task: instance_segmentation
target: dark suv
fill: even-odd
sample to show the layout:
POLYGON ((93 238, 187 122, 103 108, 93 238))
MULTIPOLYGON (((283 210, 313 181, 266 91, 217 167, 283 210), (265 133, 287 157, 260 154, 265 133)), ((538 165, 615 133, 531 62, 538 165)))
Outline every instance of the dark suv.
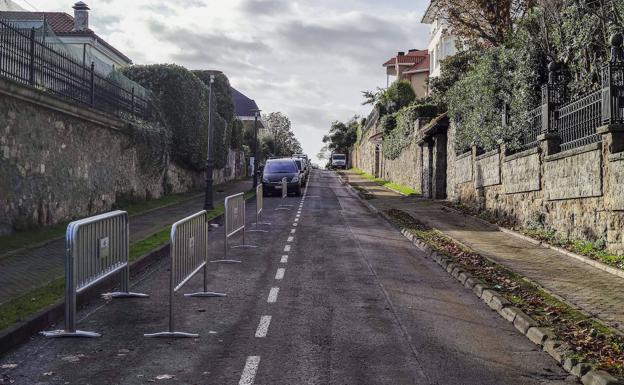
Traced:
POLYGON ((274 194, 275 193, 281 194, 282 184, 282 179, 286 177, 288 193, 294 193, 298 196, 301 196, 302 187, 301 189, 302 183, 299 169, 293 159, 287 158, 282 159, 269 159, 264 167, 262 177, 263 193, 265 196, 274 194))

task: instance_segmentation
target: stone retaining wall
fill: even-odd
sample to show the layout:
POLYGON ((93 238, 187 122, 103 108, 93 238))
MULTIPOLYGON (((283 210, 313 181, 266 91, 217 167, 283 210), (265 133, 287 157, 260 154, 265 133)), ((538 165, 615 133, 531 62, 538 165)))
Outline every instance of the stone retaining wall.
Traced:
MULTIPOLYGON (((35 90, 0 79, 0 235, 36 226, 50 225, 111 210, 120 201, 158 198, 170 193, 179 193, 201 188, 205 179, 203 174, 183 168, 170 161, 164 148, 156 149, 134 138, 128 123, 83 106, 78 106, 35 90)), ((224 170, 215 170, 215 181, 219 183, 246 174, 244 154, 232 152, 228 158, 228 167, 224 170)))
MULTIPOLYGON (((449 199, 486 211, 499 218, 503 218, 522 226, 537 226, 555 230, 561 237, 594 241, 605 241, 611 252, 624 253, 624 243, 622 232, 624 221, 624 154, 609 154, 611 135, 606 133, 602 142, 546 156, 548 147, 544 141, 536 148, 512 155, 506 154, 504 146, 494 152, 477 156, 476 148, 470 153, 457 156, 453 150, 448 153, 449 170, 447 187, 449 199), (474 170, 474 183, 469 183, 470 170, 474 170)), ((452 125, 448 136, 455 132, 452 125)))

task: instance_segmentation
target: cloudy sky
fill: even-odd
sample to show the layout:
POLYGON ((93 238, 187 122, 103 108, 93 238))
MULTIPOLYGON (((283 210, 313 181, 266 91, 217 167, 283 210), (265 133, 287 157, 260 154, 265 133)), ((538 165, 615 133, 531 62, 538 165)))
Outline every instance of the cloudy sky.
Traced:
MULTIPOLYGON (((281 111, 290 117, 296 134, 308 154, 315 156, 322 146, 321 139, 334 120, 346 120, 355 114, 367 115, 371 107, 361 105, 362 97, 360 91, 386 85, 385 71, 380 65, 400 50, 405 51, 411 48, 427 48, 429 27, 419 23, 429 1, 424 0, 134 0, 84 0, 91 8, 91 28, 139 64, 164 63, 177 63, 192 69, 218 69, 227 74, 233 86, 257 102, 264 112, 281 111)), ((72 12, 73 0, 13 0, 28 10, 72 12)))

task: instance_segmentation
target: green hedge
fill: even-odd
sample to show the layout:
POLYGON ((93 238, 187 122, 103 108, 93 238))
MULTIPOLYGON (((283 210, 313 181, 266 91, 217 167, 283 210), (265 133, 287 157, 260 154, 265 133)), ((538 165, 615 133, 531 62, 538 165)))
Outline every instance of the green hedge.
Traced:
POLYGON ((208 119, 208 89, 202 81, 188 70, 179 65, 145 65, 128 67, 123 69, 124 74, 144 87, 151 90, 156 96, 156 102, 166 126, 170 130, 172 139, 172 156, 178 163, 200 171, 205 166, 208 119))
POLYGON ((125 75, 154 92, 157 106, 167 129, 170 133, 171 143, 170 151, 173 159, 177 162, 192 169, 199 170, 204 169, 207 150, 209 91, 209 81, 211 73, 215 75, 215 81, 213 85, 213 112, 212 116, 215 168, 223 168, 226 164, 228 150, 231 144, 231 131, 236 125, 229 81, 225 75, 217 71, 190 71, 182 66, 166 64, 162 65, 134 66, 123 69, 125 75))

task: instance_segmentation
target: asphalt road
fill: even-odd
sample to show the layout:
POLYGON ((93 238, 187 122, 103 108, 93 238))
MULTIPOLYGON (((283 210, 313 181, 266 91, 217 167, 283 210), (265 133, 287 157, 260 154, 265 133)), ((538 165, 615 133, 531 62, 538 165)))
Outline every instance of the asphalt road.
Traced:
MULTIPOLYGON (((174 312, 178 331, 200 333, 199 339, 148 339, 142 334, 166 330, 168 310, 168 265, 167 260, 135 281, 134 291, 150 293, 150 299, 132 299, 95 303, 79 313, 79 329, 103 332, 102 338, 52 340, 39 337, 0 359, 0 384, 48 385, 221 384, 390 384, 491 385, 540 384, 573 384, 578 383, 536 347, 400 235, 391 225, 369 211, 329 172, 315 171, 304 198, 288 197, 284 203, 293 206, 288 210, 274 210, 282 203, 280 198, 265 198, 265 220, 272 223, 269 233, 248 233, 247 241, 261 246, 256 249, 234 249, 229 256, 242 258, 242 265, 210 265, 209 289, 229 294, 224 298, 186 298, 176 293, 174 312)), ((211 248, 215 258, 222 257, 222 231, 211 231, 211 248)), ((201 276, 195 277, 181 292, 192 292, 201 289, 201 276)), ((247 217, 252 219, 254 207, 250 204, 247 217)))

